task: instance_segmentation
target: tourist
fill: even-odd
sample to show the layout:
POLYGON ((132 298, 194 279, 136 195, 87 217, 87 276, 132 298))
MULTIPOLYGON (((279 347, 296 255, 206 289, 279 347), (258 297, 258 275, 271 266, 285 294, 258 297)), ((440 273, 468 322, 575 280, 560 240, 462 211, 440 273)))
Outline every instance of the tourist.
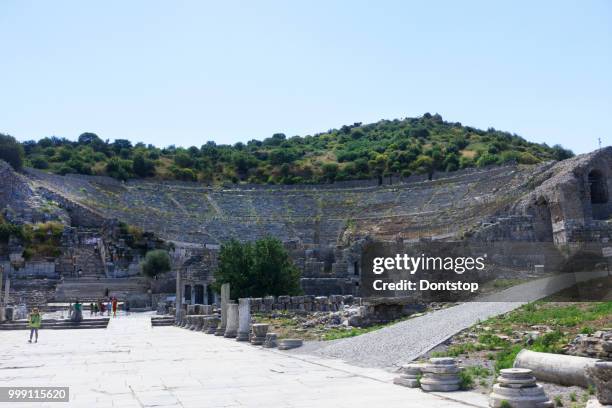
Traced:
POLYGON ((112 304, 113 317, 116 317, 117 307, 117 298, 115 297, 113 297, 112 304))
POLYGON ((71 321, 77 323, 83 320, 82 311, 82 305, 79 301, 78 298, 75 302, 73 309, 74 308, 71 318, 71 321))
POLYGON ((41 326, 42 319, 40 314, 38 308, 34 308, 32 312, 30 313, 28 322, 28 326, 30 329, 30 337, 28 342, 31 343, 33 335, 35 334, 35 343, 37 343, 38 337, 38 331, 41 326))
POLYGON ((99 301, 97 301, 93 303, 94 312, 94 316, 97 316, 99 308, 99 301))
POLYGON ((105 303, 101 300, 99 301, 100 309, 100 315, 103 316, 104 316, 105 310, 106 310, 105 305, 105 303))
POLYGON ((111 311, 112 305, 111 300, 109 299, 106 305, 107 315, 109 316, 111 315, 111 311))
POLYGON ((126 301, 124 303, 124 308, 126 315, 129 315, 130 311, 129 301, 126 298, 126 301))
POLYGON ((94 304, 92 301, 90 304, 90 316, 93 316, 94 312, 94 304))

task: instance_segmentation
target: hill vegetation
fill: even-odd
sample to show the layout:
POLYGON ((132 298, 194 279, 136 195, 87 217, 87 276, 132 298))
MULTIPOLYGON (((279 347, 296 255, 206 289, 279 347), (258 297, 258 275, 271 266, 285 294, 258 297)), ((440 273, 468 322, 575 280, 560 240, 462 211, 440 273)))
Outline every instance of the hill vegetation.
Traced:
POLYGON ((112 142, 102 139, 94 133, 82 133, 76 142, 64 138, 48 137, 15 145, 14 138, 0 134, 0 156, 17 168, 23 165, 61 174, 71 173, 105 175, 124 180, 131 178, 151 178, 196 181, 212 184, 234 182, 287 184, 304 183, 327 183, 344 180, 378 178, 380 182, 386 176, 408 176, 415 173, 432 175, 436 171, 452 171, 462 168, 514 162, 532 164, 548 160, 560 160, 573 156, 572 152, 557 145, 551 146, 529 142, 517 135, 493 129, 483 130, 444 121, 440 115, 426 113, 422 117, 380 121, 370 124, 357 123, 314 135, 287 137, 279 132, 261 141, 257 140, 231 145, 218 145, 211 141, 199 146, 186 148, 171 146, 163 148, 117 139, 112 142))

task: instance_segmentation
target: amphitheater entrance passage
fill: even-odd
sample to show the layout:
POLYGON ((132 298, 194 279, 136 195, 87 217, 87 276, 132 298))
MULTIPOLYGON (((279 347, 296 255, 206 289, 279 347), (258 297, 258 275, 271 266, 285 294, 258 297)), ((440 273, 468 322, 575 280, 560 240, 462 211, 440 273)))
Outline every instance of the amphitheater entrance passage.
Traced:
POLYGON ((194 288, 194 303, 197 304, 204 304, 204 286, 202 285, 195 285, 194 288))
POLYGON ((551 211, 548 202, 545 200, 541 200, 536 203, 534 210, 535 214, 534 230, 536 235, 536 240, 541 241, 548 242, 553 241, 553 235, 552 220, 551 211))
POLYGON ((592 214, 594 219, 606 219, 609 217, 610 213, 607 183, 606 179, 602 172, 598 170, 592 170, 588 175, 588 179, 592 209, 592 214))

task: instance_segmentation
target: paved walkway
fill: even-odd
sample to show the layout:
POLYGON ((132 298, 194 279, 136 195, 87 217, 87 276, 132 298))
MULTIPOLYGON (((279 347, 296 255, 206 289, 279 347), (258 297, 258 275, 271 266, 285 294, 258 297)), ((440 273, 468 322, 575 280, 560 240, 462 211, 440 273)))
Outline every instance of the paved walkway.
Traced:
MULTIPOLYGON (((0 407, 24 407, 37 406, 60 407, 194 407, 200 408, 229 407, 369 407, 437 407, 444 408, 469 406, 441 396, 393 385, 390 381, 392 375, 381 370, 361 369, 324 358, 314 358, 289 352, 274 351, 202 333, 171 327, 151 328, 148 314, 134 314, 112 319, 107 329, 75 330, 41 330, 39 344, 27 344, 27 331, 0 331, 0 386, 70 386, 71 403, 25 404, 0 403, 0 407)), ((473 393, 453 393, 452 397, 474 402, 479 406, 485 406, 483 397, 473 393)))
POLYGON ((543 278, 509 288, 501 292, 484 298, 479 302, 469 302, 401 322, 391 326, 356 337, 326 342, 311 342, 297 352, 340 359, 351 364, 365 367, 396 368, 417 358, 459 332, 489 318, 515 309, 528 302, 537 300, 574 285, 578 281, 586 280, 606 276, 608 272, 583 272, 564 274, 543 278))

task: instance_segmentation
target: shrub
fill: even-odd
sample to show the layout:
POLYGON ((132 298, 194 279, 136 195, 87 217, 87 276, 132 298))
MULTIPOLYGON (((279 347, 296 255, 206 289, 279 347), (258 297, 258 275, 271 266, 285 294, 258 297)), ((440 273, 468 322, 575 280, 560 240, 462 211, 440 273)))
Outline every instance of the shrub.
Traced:
POLYGON ((461 370, 459 374, 460 380, 460 388, 463 390, 468 390, 474 387, 474 380, 473 376, 469 371, 465 370, 461 370))
POLYGON ((144 260, 141 264, 141 270, 144 275, 150 277, 155 277, 171 270, 170 258, 168 254, 165 250, 152 250, 147 253, 144 260))
POLYGON ((23 164, 24 150, 22 146, 14 137, 0 133, 0 158, 10 164, 14 169, 19 170, 21 169, 23 164))

